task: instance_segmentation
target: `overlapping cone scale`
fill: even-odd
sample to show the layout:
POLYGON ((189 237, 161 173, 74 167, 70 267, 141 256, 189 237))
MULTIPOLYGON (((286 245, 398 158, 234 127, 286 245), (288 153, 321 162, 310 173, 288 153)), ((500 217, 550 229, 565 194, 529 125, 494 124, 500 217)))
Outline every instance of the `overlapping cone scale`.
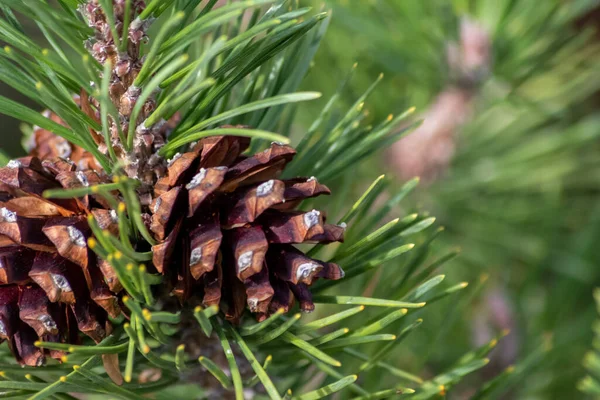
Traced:
MULTIPOLYGON (((281 308, 289 310, 296 299, 302 311, 312 311, 314 307, 309 288, 318 278, 339 279, 344 273, 338 265, 309 258, 294 245, 302 243, 329 243, 343 240, 344 227, 327 223, 324 213, 316 210, 302 211, 295 209, 302 200, 331 192, 314 178, 279 179, 280 174, 296 153, 291 147, 277 143, 251 157, 241 154, 248 148, 249 140, 241 137, 218 136, 203 139, 185 153, 176 155, 168 162, 167 171, 150 189, 152 203, 143 207, 142 215, 157 243, 152 248, 152 263, 147 269, 165 276, 163 287, 155 288, 157 293, 175 295, 183 306, 189 303, 220 306, 227 319, 237 323, 246 309, 262 320, 281 308)), ((85 187, 111 182, 106 174, 88 168, 94 160, 69 143, 71 153, 79 154, 84 163, 57 157, 56 141, 44 142, 46 159, 31 156, 11 161, 6 167, 0 169, 0 340, 6 340, 15 357, 23 364, 34 366, 43 364, 46 356, 61 359, 63 352, 39 349, 34 343, 39 340, 73 344, 81 342, 80 331, 98 343, 112 330, 109 319, 123 314, 120 297, 126 294, 109 262, 101 259, 88 247, 88 239, 93 235, 86 218, 91 214, 104 231, 118 234, 118 216, 102 196, 93 194, 75 199, 46 199, 41 194, 48 189, 85 187)), ((42 154, 38 144, 32 154, 42 154)), ((138 248, 150 245, 144 242, 135 244, 138 248)))

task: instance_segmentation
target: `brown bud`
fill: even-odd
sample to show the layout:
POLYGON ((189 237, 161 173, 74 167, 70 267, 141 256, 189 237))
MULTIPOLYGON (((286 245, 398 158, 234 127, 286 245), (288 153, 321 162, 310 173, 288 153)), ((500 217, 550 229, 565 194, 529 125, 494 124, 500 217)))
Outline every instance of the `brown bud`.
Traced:
POLYGON ((118 213, 114 210, 100 209, 91 209, 91 212, 99 226, 102 230, 106 230, 115 235, 119 235, 118 217, 118 213))
POLYGON ((315 233, 310 235, 306 237, 306 242, 313 243, 318 243, 325 244, 335 242, 343 242, 344 238, 345 229, 345 225, 324 224, 322 233, 315 232, 315 233))
POLYGON ((74 303, 86 292, 83 290, 84 278, 81 268, 54 254, 39 252, 35 259, 29 275, 46 293, 46 295, 51 302, 74 303))
POLYGON ((61 256, 77 264, 82 267, 86 267, 88 263, 88 257, 87 238, 90 233, 86 220, 82 217, 71 217, 67 218, 61 217, 50 218, 42 230, 52 242, 61 256))
POLYGON ((285 180, 285 191, 284 196, 286 201, 301 200, 314 197, 321 195, 330 195, 331 193, 328 187, 319 183, 315 177, 308 178, 300 178, 285 180))
POLYGON ((119 305, 117 297, 110 291, 106 285, 102 285, 100 280, 100 284, 95 281, 96 285, 90 292, 90 296, 92 300, 106 311, 111 318, 116 318, 120 315, 122 311, 119 305))
POLYGON ((226 182, 220 190, 231 191, 238 187, 266 181, 277 177, 287 163, 291 161, 296 153, 292 147, 277 143, 273 143, 270 148, 262 152, 256 154, 236 164, 230 168, 226 176, 226 182))
POLYGON ((182 153, 184 154, 176 153, 168 162, 168 183, 170 187, 172 187, 186 183, 192 176, 197 165, 198 155, 192 152, 182 153))
POLYGON ((241 282, 262 270, 266 252, 268 248, 268 243, 261 228, 257 226, 251 227, 243 227, 234 229, 228 232, 228 234, 234 260, 232 260, 235 266, 236 275, 241 282))
POLYGON ((295 297, 299 302, 301 311, 309 313, 315 310, 315 306, 312 300, 312 295, 310 291, 307 286, 303 283, 299 283, 297 286, 288 281, 288 285, 293 293, 295 297))
POLYGON ((98 307, 85 297, 76 300, 78 301, 74 304, 70 305, 78 325, 78 329, 98 343, 106 336, 106 331, 104 327, 106 320, 106 312, 98 307))
POLYGON ((153 264, 157 271, 161 273, 166 273, 170 264, 175 248, 177 245, 177 240, 182 223, 182 219, 179 219, 175 226, 172 230, 167 238, 162 242, 153 246, 152 248, 153 264))
POLYGON ((34 217, 68 216, 73 215, 73 212, 52 202, 34 195, 29 195, 29 196, 14 198, 5 203, 0 205, 1 206, 5 207, 21 216, 34 217))
POLYGON ((282 246, 278 249, 270 250, 268 254, 268 264, 278 277, 294 284, 303 283, 311 286, 312 282, 324 268, 321 262, 312 259, 304 255, 303 253, 292 246, 282 246))
POLYGON ((202 277, 204 285, 204 295, 202 303, 206 306, 219 305, 221 298, 221 290, 223 277, 222 274, 222 270, 220 262, 217 262, 212 270, 204 274, 202 277))
MULTIPOLYGON (((223 289, 223 296, 225 301, 222 302, 222 309, 226 319, 234 324, 238 324, 246 308, 246 289, 243 283, 236 277, 235 272, 232 268, 225 268, 223 272, 223 278, 224 282, 223 289)), ((224 265, 229 265, 229 256, 224 256, 224 265)))
POLYGON ((339 265, 332 263, 325 262, 321 262, 321 264, 324 268, 320 271, 317 277, 326 279, 331 280, 337 280, 341 279, 345 276, 345 272, 343 270, 339 265))
POLYGON ((269 210, 262 215, 258 222, 262 224, 266 235, 270 243, 303 243, 313 236, 325 233, 324 232, 322 212, 315 210, 308 212, 295 211, 291 212, 284 212, 269 210))
POLYGON ((14 345, 11 346, 13 352, 21 364, 34 367, 39 367, 43 365, 45 361, 45 358, 41 349, 35 346, 34 344, 38 339, 36 332, 30 327, 24 323, 21 323, 19 328, 14 337, 14 345))
POLYGON ((266 210, 274 205, 284 202, 284 193, 285 187, 283 182, 278 180, 269 180, 255 187, 236 192, 232 201, 234 207, 226 213, 226 219, 224 223, 226 228, 238 227, 252 222, 266 210))
POLYGON ((35 194, 41 196, 44 191, 48 189, 57 188, 57 184, 47 176, 39 172, 32 168, 26 166, 19 160, 13 160, 8 163, 6 167, 0 168, 0 182, 11 187, 20 189, 26 192, 35 194))
POLYGON ((188 191, 188 195, 189 209, 188 216, 193 216, 207 197, 216 190, 218 189, 223 181, 227 168, 225 167, 217 167, 213 168, 201 168, 197 174, 193 177, 185 187, 188 191))
POLYGON ((212 220, 201 223, 190 234, 190 259, 189 264, 190 268, 190 272, 194 279, 198 279, 207 272, 212 271, 218 254, 222 239, 222 235, 218 220, 218 216, 215 215, 212 220))
POLYGON ((98 266, 104 278, 104 281, 113 293, 119 293, 123 288, 117 276, 116 272, 109 262, 103 259, 98 258, 97 261, 98 266))
POLYGON ((28 286, 23 288, 19 301, 19 318, 33 328, 39 337, 47 334, 52 335, 59 334, 58 326, 56 322, 58 310, 58 305, 51 304, 43 289, 33 286, 28 286))
POLYGON ((271 286, 269 280, 269 273, 266 265, 262 269, 259 273, 253 275, 244 281, 244 285, 246 289, 247 305, 251 312, 266 314, 268 311, 270 302, 274 294, 274 290, 271 286))
POLYGON ((48 251, 52 251, 53 247, 47 237, 43 234, 42 229, 47 220, 42 218, 32 218, 20 216, 4 207, 0 209, 0 234, 8 237, 14 242, 36 250, 48 251))
POLYGON ((57 175, 62 172, 71 172, 76 170, 76 166, 74 162, 61 158, 55 157, 57 158, 47 158, 43 159, 42 164, 44 168, 48 170, 55 175, 57 175))
POLYGON ((181 187, 175 187, 156 199, 151 206, 152 215, 150 229, 154 233, 158 240, 163 240, 170 232, 175 223, 176 222, 172 216, 180 211, 180 206, 183 202, 183 199, 181 187))
POLYGON ((274 294, 269 307, 269 314, 273 314, 280 309, 283 309, 287 313, 291 307, 293 303, 293 298, 289 287, 284 281, 280 279, 275 275, 271 273, 270 279, 270 283, 274 291, 274 294))
POLYGON ((206 168, 231 165, 250 145, 250 139, 245 137, 223 136, 213 136, 201 139, 192 150, 201 154, 201 167, 206 168))

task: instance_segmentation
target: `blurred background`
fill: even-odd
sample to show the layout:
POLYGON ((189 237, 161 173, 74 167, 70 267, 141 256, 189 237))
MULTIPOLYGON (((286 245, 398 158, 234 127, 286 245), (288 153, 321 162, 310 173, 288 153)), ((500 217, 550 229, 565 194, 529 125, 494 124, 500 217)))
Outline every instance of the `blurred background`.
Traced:
MULTIPOLYGON (((341 98, 350 106, 382 72, 385 77, 370 96, 365 107, 365 120, 379 121, 391 111, 415 107, 417 119, 424 119, 421 126, 359 172, 370 183, 383 168, 398 186, 417 175, 422 181, 410 199, 411 211, 428 210, 446 230, 436 239, 434 252, 439 256, 460 248, 461 254, 449 263, 448 277, 458 282, 468 280, 472 290, 459 301, 450 300, 427 315, 421 335, 409 338, 406 346, 412 349, 398 355, 404 368, 425 353, 428 367, 422 365, 407 369, 418 373, 448 365, 466 347, 483 344, 501 330, 511 330, 491 356, 491 364, 474 381, 494 375, 516 362, 526 363, 541 354, 506 398, 549 399, 584 398, 575 387, 584 374, 582 359, 592 340, 592 323, 596 315, 591 292, 600 282, 599 254, 600 212, 598 185, 600 174, 599 122, 600 2, 593 0, 414 0, 329 0, 324 3, 334 11, 332 21, 304 87, 323 91, 326 97, 334 93, 343 74, 356 62, 357 66, 341 98)), ((300 110, 300 122, 307 128, 318 115, 325 101, 312 103, 300 110)), ((312 4, 321 8, 323 0, 312 4)))
MULTIPOLYGON (((600 109, 600 0, 302 0, 318 9, 325 7, 334 10, 329 29, 302 88, 324 92, 324 100, 299 107, 295 130, 299 136, 313 123, 347 71, 353 75, 341 92, 341 110, 347 109, 383 72, 384 76, 363 110, 366 122, 384 120, 390 111, 416 107, 415 119, 424 121, 416 130, 386 150, 384 156, 363 164, 355 174, 367 186, 385 169, 391 186, 398 188, 412 177, 420 177, 420 185, 403 205, 402 213, 429 211, 445 229, 432 246, 431 253, 448 256, 448 278, 453 282, 470 281, 470 289, 458 298, 440 302, 434 313, 430 312, 420 334, 409 337, 396 356, 402 368, 422 376, 450 365, 468 349, 487 342, 500 332, 508 332, 494 352, 489 365, 469 379, 482 382, 516 363, 526 370, 505 398, 534 399, 585 398, 575 390, 584 373, 583 359, 592 342, 592 326, 596 313, 592 298, 593 289, 600 284, 600 192, 600 109)), ((0 148, 12 156, 23 154, 17 121, 1 116, 0 148)), ((29 103, 2 84, 1 95, 29 103)), ((459 396, 469 398, 468 383, 459 396)), ((370 293, 378 298, 376 284, 370 293)))

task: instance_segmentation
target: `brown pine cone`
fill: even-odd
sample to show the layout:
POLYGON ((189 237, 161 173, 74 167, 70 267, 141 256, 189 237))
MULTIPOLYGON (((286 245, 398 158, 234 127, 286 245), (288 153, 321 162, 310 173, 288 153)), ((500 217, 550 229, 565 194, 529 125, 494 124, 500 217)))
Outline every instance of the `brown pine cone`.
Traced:
MULTIPOLYGON (((266 150, 249 157, 241 155, 249 146, 249 138, 221 136, 207 138, 196 144, 191 151, 174 157, 169 163, 166 175, 155 183, 153 202, 142 212, 157 242, 152 248, 153 264, 148 268, 166 276, 166 284, 160 292, 172 292, 184 305, 190 300, 205 306, 220 305, 228 320, 238 322, 246 307, 261 320, 281 308, 289 310, 296 298, 302 311, 314 310, 309 287, 317 278, 340 279, 344 273, 337 265, 311 259, 292 245, 302 243, 328 243, 342 240, 344 227, 325 223, 325 216, 319 211, 297 211, 296 206, 304 199, 331 192, 314 178, 276 179, 296 153, 290 146, 274 143, 266 150)), ((38 340, 66 343, 79 343, 78 329, 98 343, 111 330, 107 316, 118 317, 122 311, 118 297, 125 293, 108 261, 99 259, 87 246, 92 233, 85 216, 92 214, 102 229, 118 234, 118 215, 100 195, 89 195, 78 199, 48 200, 41 195, 47 189, 84 187, 111 182, 107 176, 91 170, 79 170, 73 162, 58 158, 43 160, 30 156, 9 162, 0 172, 0 325, 0 338, 6 340, 18 360, 27 365, 41 365, 44 360, 44 352, 33 345, 38 340)), ((46 350, 46 355, 60 359, 62 352, 46 350)), ((55 155, 54 141, 45 141, 51 155, 55 155)))
POLYGON ((190 152, 176 155, 169 163, 167 176, 159 180, 155 187, 155 199, 150 208, 152 215, 150 228, 159 243, 153 247, 153 262, 156 269, 170 278, 174 286, 174 292, 183 302, 191 296, 201 295, 204 305, 222 304, 228 320, 238 321, 246 306, 261 320, 280 308, 289 309, 295 297, 303 311, 312 311, 314 307, 308 288, 316 278, 339 279, 344 274, 337 265, 310 259, 292 245, 302 243, 328 243, 342 240, 344 227, 325 223, 325 216, 320 211, 298 211, 294 208, 304 199, 330 193, 329 189, 312 178, 281 180, 276 179, 296 153, 290 146, 274 143, 266 150, 249 157, 240 155, 249 146, 249 139, 240 137, 220 136, 205 139, 195 145, 190 152))
MULTIPOLYGON (((117 317, 121 312, 114 290, 118 287, 110 267, 88 250, 86 240, 91 234, 85 215, 91 213, 107 224, 106 229, 113 229, 118 224, 103 198, 92 196, 76 199, 50 201, 42 197, 42 192, 48 189, 82 187, 106 182, 107 178, 91 170, 77 171, 74 163, 61 159, 43 160, 31 156, 9 162, 0 172, 0 339, 8 340, 9 346, 19 361, 27 365, 35 366, 44 363, 44 353, 33 344, 38 340, 65 343, 79 343, 79 330, 98 342, 111 330, 107 315, 117 317)), ((52 350, 48 355, 58 359, 64 354, 52 350)))

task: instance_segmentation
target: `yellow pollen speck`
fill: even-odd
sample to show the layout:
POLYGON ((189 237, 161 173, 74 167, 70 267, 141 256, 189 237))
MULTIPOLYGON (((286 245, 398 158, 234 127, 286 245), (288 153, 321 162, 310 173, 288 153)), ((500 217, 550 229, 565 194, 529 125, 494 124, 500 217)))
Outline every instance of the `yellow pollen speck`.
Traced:
POLYGON ((390 121, 393 119, 393 114, 389 114, 386 120, 389 122, 390 121))
POLYGON ((66 355, 62 355, 64 356, 61 356, 60 360, 62 361, 60 362, 66 362, 64 363, 68 362, 68 357, 66 355))
POLYGON ((116 251, 114 254, 114 258, 117 260, 121 259, 122 257, 122 253, 120 251, 116 251))
POLYGON ((202 311, 202 307, 198 306, 196 308, 195 306, 194 312, 196 313, 200 313, 202 311))
POLYGON ((66 376, 62 376, 59 378, 60 382, 66 383, 65 382, 67 381, 67 377, 66 376))
POLYGON ((96 240, 93 238, 88 238, 87 243, 89 248, 90 247, 92 250, 96 245, 96 240))
POLYGON ((151 350, 149 346, 147 345, 146 344, 143 348, 143 352, 146 354, 148 354, 150 351, 151 350))
POLYGON ((177 348, 177 350, 182 351, 186 350, 185 349, 185 344, 180 344, 177 348))
POLYGON ((113 182, 115 183, 119 183, 120 181, 120 177, 116 175, 113 178, 113 182))
POLYGON ((128 271, 132 271, 134 267, 135 266, 131 263, 127 264, 126 268, 128 271))
POLYGON ((32 376, 32 375, 28 373, 28 374, 25 375, 25 378, 29 380, 31 380, 32 376))
POLYGON ((139 272, 141 273, 145 273, 146 271, 146 266, 143 264, 142 263, 139 267, 139 272))
POLYGON ((39 347, 40 347, 42 342, 40 341, 35 341, 34 344, 34 346, 39 347))
POLYGON ((11 53, 12 49, 10 48, 12 47, 6 46, 5 45, 4 50, 6 53, 11 53))
POLYGON ((121 202, 122 203, 119 203, 118 207, 118 211, 122 213, 123 212, 125 212, 126 208, 126 207, 125 203, 121 202))
POLYGON ((130 383, 132 379, 132 377, 130 376, 125 376, 124 378, 125 382, 130 383))
POLYGON ((107 261, 111 262, 113 260, 113 256, 114 255, 110 254, 107 256, 107 261))
POLYGON ((414 107, 409 108, 407 111, 408 113, 412 113, 416 111, 416 107, 412 106, 414 107))
POLYGON ((35 85, 36 89, 41 90, 43 86, 41 82, 37 81, 35 85))
POLYGON ((490 346, 493 347, 495 347, 497 345, 498 341, 496 339, 492 339, 490 342, 490 346))
POLYGON ((98 186, 92 186, 91 188, 91 192, 94 193, 98 193, 99 191, 99 190, 98 186))
POLYGON ((514 372, 515 368, 512 364, 511 366, 509 366, 505 369, 506 373, 510 373, 514 372))
POLYGON ((75 371, 79 370, 80 368, 80 366, 78 365, 74 365, 73 368, 75 371))
POLYGON ((74 352, 76 349, 73 347, 69 347, 68 350, 68 352, 74 352))
POLYGON ((43 49, 42 51, 42 55, 47 56, 49 54, 49 50, 47 49, 43 49))
POLYGON ((130 300, 128 296, 123 296, 122 299, 123 302, 125 303, 129 301, 130 300))
POLYGON ((6 375, 4 371, 0 371, 0 377, 5 377, 6 375))

